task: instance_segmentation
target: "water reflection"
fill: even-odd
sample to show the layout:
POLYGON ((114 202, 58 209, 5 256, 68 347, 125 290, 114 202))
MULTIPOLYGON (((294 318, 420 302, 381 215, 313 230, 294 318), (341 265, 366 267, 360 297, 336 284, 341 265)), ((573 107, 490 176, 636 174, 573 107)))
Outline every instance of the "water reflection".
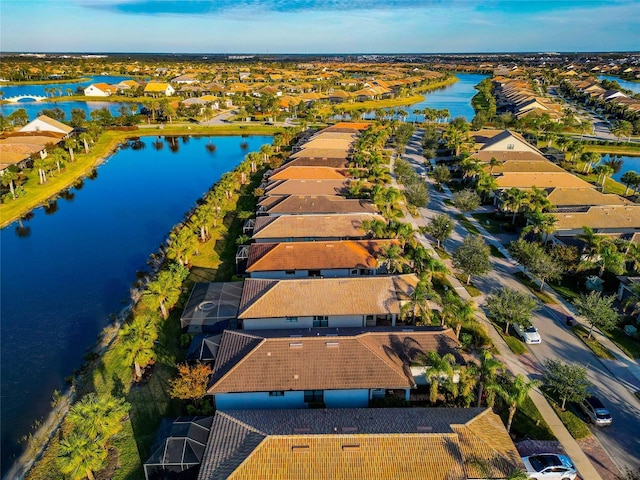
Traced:
POLYGON ((58 205, 57 200, 51 200, 51 201, 43 206, 44 213, 47 215, 51 215, 55 214, 58 210, 58 205))
POLYGON ((178 137, 172 136, 168 136, 170 137, 164 137, 168 144, 169 148, 169 150, 173 153, 178 153, 180 148, 180 143, 179 145, 178 137))
POLYGON ((91 180, 95 180, 98 176, 98 171, 97 169, 93 169, 89 175, 86 177, 89 178, 91 180))
POLYGON ((73 200, 75 197, 75 193, 67 189, 60 192, 59 196, 65 200, 69 201, 73 201, 73 200))

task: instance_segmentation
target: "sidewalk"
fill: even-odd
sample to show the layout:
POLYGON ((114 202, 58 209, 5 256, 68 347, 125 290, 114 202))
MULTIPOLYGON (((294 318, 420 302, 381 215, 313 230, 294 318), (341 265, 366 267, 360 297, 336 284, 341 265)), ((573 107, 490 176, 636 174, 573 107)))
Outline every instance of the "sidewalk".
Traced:
MULTIPOLYGON (((580 476, 583 480, 602 480, 601 476, 594 467, 579 445, 569 432, 541 392, 537 389, 530 391, 529 395, 556 438, 561 444, 567 455, 571 458, 579 472, 580 476)), ((522 374, 528 378, 528 374, 493 325, 486 317, 481 309, 477 309, 476 316, 486 328, 488 334, 499 353, 498 357, 513 375, 522 374)), ((480 231, 489 243, 493 244, 506 258, 511 259, 507 251, 497 239, 487 232, 477 220, 469 215, 465 215, 480 231)), ((473 300, 460 281, 453 274, 448 274, 447 279, 459 295, 466 300, 473 300)), ((420 243, 430 250, 435 258, 442 260, 425 236, 418 233, 418 239, 420 243)), ((419 225, 417 220, 405 210, 405 219, 417 229, 419 225)), ((403 189, 398 184, 393 173, 394 155, 391 156, 392 185, 396 188, 403 189)), ((444 195, 451 199, 451 191, 445 186, 444 195)), ((428 177, 427 183, 432 186, 432 180, 428 177)), ((435 189, 430 189, 432 195, 435 189)))

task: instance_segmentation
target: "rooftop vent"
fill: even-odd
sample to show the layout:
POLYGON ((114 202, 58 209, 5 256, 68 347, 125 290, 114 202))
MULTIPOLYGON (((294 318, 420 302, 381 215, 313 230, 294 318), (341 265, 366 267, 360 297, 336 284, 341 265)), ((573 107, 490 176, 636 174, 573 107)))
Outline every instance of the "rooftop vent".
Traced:
POLYGON ((339 342, 327 342, 324 344, 328 347, 337 347, 339 346, 339 342))
POLYGON ((289 347, 292 348, 302 348, 303 346, 303 344, 301 343, 289 343, 289 347))
POLYGON ((431 426, 419 426, 421 425, 417 426, 417 431, 423 433, 428 433, 433 431, 433 427, 431 426))
POLYGON ((308 445, 295 445, 291 447, 291 451, 295 453, 302 453, 307 452, 310 450, 310 446, 308 445))
POLYGON ((301 428, 294 428, 294 433, 297 434, 301 434, 310 433, 311 431, 312 430, 308 427, 303 427, 301 428))
POLYGON ((360 449, 360 445, 358 444, 349 444, 345 445, 342 445, 342 450, 345 451, 359 451, 360 449))
POLYGON ((358 431, 358 427, 342 427, 342 429, 341 429, 343 433, 354 433, 358 431))

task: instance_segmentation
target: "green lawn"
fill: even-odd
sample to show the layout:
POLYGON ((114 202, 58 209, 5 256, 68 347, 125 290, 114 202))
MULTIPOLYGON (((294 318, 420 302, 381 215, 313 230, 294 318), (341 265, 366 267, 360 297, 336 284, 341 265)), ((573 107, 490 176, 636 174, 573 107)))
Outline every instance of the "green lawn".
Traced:
POLYGON ((474 224, 467 218, 462 214, 457 214, 456 216, 457 218, 464 227, 471 233, 475 234, 480 235, 480 232, 474 224))
POLYGON ((496 234, 503 233, 502 224, 503 222, 495 219, 493 213, 475 213, 471 215, 483 226, 483 228, 492 234, 496 234))
POLYGON ((506 258, 504 254, 494 245, 493 244, 489 244, 490 250, 492 255, 498 258, 506 258))
POLYGON ((576 325, 572 327, 573 332, 594 352, 594 354, 600 358, 607 359, 615 359, 615 357, 608 349, 598 342, 598 340, 593 337, 590 339, 588 339, 588 330, 581 325, 576 325))
POLYGON ((549 403, 574 439, 579 439, 586 438, 591 436, 591 432, 585 423, 585 422, 569 409, 561 410, 559 402, 551 395, 545 392, 545 395, 549 403))
POLYGON ((530 279, 523 272, 518 272, 513 275, 518 278, 524 285, 528 287, 531 292, 541 301, 546 304, 557 304, 556 300, 544 291, 540 291, 539 286, 530 279))
MULTIPOLYGON (((529 396, 527 396, 523 404, 519 406, 514 417, 511 433, 518 439, 522 439, 527 438, 537 440, 554 440, 556 439, 548 425, 529 396)), ((504 407, 499 408, 499 414, 505 423, 508 417, 508 409, 504 407)))
POLYGON ((636 359, 640 358, 640 341, 634 339, 625 334, 619 327, 608 332, 604 332, 606 336, 610 339, 622 350, 629 356, 636 359))
POLYGON ((482 295, 482 293, 479 289, 474 286, 472 281, 468 286, 466 283, 467 279, 465 275, 461 273, 455 272, 454 271, 454 276, 460 281, 469 294, 473 297, 477 297, 482 295))

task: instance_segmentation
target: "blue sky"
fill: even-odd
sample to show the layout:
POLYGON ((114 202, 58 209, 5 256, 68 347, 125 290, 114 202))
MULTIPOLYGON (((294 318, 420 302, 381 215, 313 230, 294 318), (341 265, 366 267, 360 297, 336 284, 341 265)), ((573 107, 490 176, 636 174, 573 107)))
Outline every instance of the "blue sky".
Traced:
POLYGON ((0 0, 0 50, 28 52, 152 52, 197 53, 436 53, 468 52, 627 51, 640 49, 640 0, 292 0, 0 0))

